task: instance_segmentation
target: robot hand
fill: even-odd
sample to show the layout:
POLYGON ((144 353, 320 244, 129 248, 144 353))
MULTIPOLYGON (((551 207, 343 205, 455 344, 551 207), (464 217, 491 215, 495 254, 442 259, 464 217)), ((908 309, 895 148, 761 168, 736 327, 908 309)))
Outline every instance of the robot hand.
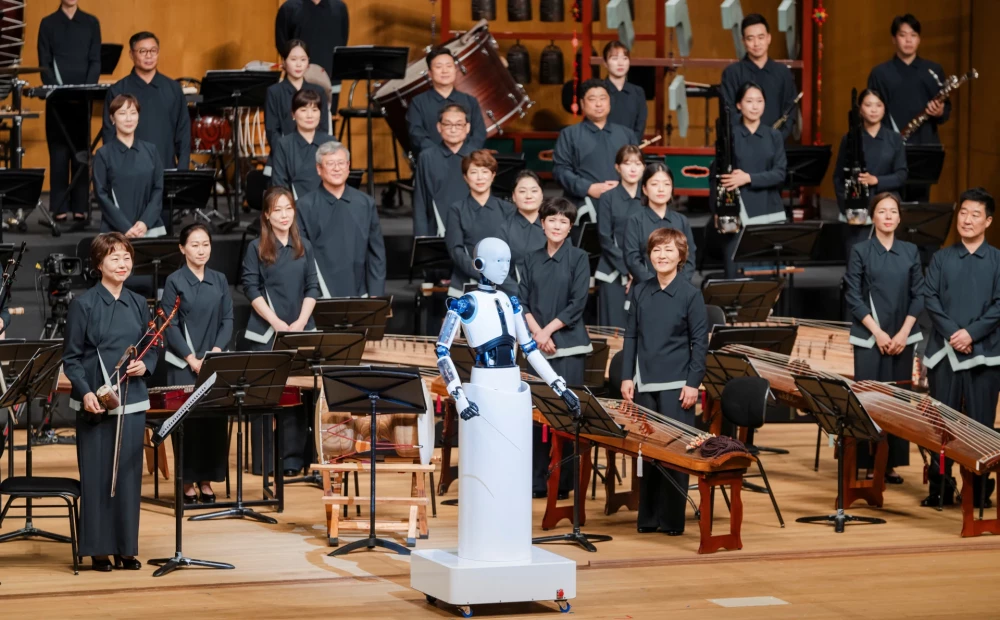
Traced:
POLYGON ((580 401, 573 391, 568 389, 566 389, 559 395, 566 404, 575 414, 579 414, 580 408, 580 401))
POLYGON ((478 407, 475 403, 469 401, 468 406, 461 411, 459 415, 460 415, 461 419, 467 421, 471 419, 480 415, 478 407))

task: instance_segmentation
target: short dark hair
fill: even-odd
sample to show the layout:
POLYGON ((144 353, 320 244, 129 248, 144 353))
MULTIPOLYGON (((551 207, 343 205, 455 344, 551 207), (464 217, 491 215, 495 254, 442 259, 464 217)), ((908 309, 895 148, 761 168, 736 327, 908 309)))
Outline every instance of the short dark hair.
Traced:
POLYGON ((137 98, 130 94, 120 94, 115 97, 109 106, 109 116, 113 116, 117 111, 129 104, 133 105, 136 109, 137 112, 141 113, 141 106, 137 98))
POLYGON ((308 57, 309 55, 308 45, 302 39, 290 39, 286 44, 281 54, 282 59, 287 59, 293 49, 297 47, 301 47, 308 57))
POLYGON ((602 56, 606 62, 613 53, 618 50, 622 50, 626 56, 630 58, 630 50, 621 40, 611 40, 604 48, 602 52, 602 56))
POLYGON ((99 271, 104 259, 119 247, 123 248, 134 259, 134 248, 126 236, 118 231, 98 234, 92 241, 90 247, 90 260, 92 269, 99 271))
POLYGON ((434 59, 440 56, 447 55, 454 60, 454 55, 448 48, 444 47, 438 47, 433 49, 427 54, 425 59, 428 69, 430 69, 434 59))
POLYGON ((541 181, 538 175, 533 170, 527 169, 522 170, 516 175, 513 186, 515 189, 521 180, 528 178, 534 180, 541 188, 541 181))
POLYGON ((179 237, 179 244, 182 246, 186 245, 190 235, 199 230, 203 231, 208 236, 210 243, 212 240, 212 235, 210 230, 205 224, 198 222, 185 226, 181 231, 179 237))
POLYGON ((638 145, 629 144, 623 146, 617 151, 615 159, 615 164, 620 166, 632 157, 638 157, 641 163, 645 160, 642 151, 638 145))
POLYGON ((762 87, 754 81, 748 81, 741 85, 736 94, 735 101, 734 103, 739 103, 750 89, 757 89, 766 102, 766 96, 762 87))
POLYGON ((995 210, 995 199, 984 187, 978 186, 966 190, 960 195, 958 203, 959 207, 966 201, 976 202, 984 205, 988 217, 993 217, 995 210))
POLYGON ((877 205, 884 200, 892 200, 896 205, 897 211, 901 212, 901 199, 896 193, 889 191, 885 191, 877 194, 871 199, 868 210, 870 216, 874 215, 877 205))
POLYGON ((881 92, 875 89, 869 88, 865 88, 858 96, 857 103, 858 107, 862 105, 864 100, 868 95, 872 95, 878 98, 885 106, 885 99, 881 92))
POLYGON ((129 49, 134 51, 136 44, 144 40, 153 39, 159 47, 160 43, 158 37, 154 33, 147 31, 142 31, 133 35, 129 40, 129 49))
POLYGON ((913 14, 908 13, 900 16, 895 16, 892 22, 890 30, 893 37, 895 37, 903 24, 909 25, 918 36, 921 32, 921 26, 919 21, 913 14))
POLYGON ((292 111, 293 113, 299 109, 312 105, 320 109, 321 99, 320 94, 313 90, 303 88, 297 92, 295 94, 292 99, 292 111))
POLYGON ((590 90, 597 88, 603 89, 607 94, 608 90, 607 84, 603 80, 592 78, 582 82, 579 87, 578 92, 578 98, 582 101, 590 90))
POLYGON ((471 122, 470 113, 465 107, 459 104, 451 103, 442 107, 438 114, 437 122, 442 122, 445 114, 450 111, 455 112, 460 112, 464 114, 467 123, 471 122))
POLYGON ((760 24, 764 26, 767 33, 770 33, 769 25, 765 17, 758 13, 751 13, 744 17, 741 23, 741 36, 744 34, 746 29, 751 26, 760 24))
POLYGON ((686 236, 682 232, 672 228, 658 228, 651 233, 647 240, 647 256, 649 256, 654 248, 665 243, 673 242, 679 253, 678 272, 686 262, 689 251, 689 248, 686 236))
POLYGON ((571 223, 575 223, 577 214, 577 206, 563 196, 544 199, 540 208, 539 216, 542 221, 549 217, 559 215, 564 215, 571 223))
MULTIPOLYGON (((666 174, 673 185, 674 181, 674 177, 670 168, 663 161, 656 161, 646 165, 639 186, 641 190, 654 175, 662 172, 666 174)), ((642 200, 643 204, 648 205, 648 198, 643 189, 642 194, 642 200)), ((668 203, 669 204, 673 202, 673 192, 668 203)))
POLYGON ((498 164, 495 158, 489 150, 481 149, 473 152, 463 158, 461 167, 463 176, 467 174, 471 166, 483 167, 487 168, 496 175, 498 168, 498 164))

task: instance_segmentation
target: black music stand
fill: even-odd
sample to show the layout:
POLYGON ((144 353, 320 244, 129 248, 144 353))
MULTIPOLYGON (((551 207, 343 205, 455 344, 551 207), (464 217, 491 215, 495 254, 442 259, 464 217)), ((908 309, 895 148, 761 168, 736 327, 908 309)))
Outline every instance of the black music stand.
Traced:
MULTIPOLYGON (((277 332, 272 345, 272 351, 290 351, 295 354, 288 376, 313 376, 313 394, 318 396, 321 371, 324 365, 352 366, 360 364, 364 352, 365 342, 365 332, 277 332)), ((321 486, 322 478, 318 472, 313 471, 308 475, 285 480, 285 484, 305 482, 321 486)), ((314 462, 315 451, 306 461, 310 463, 314 462)), ((310 422, 310 434, 314 437, 315 430, 310 422)), ((316 444, 313 440, 310 444, 315 449, 316 444)))
POLYGON ((929 264, 932 254, 942 247, 951 232, 955 210, 955 205, 950 203, 902 203, 900 210, 900 223, 896 231, 896 236, 902 240, 914 243, 920 251, 923 265, 929 264))
POLYGON ((124 48, 123 44, 107 43, 102 43, 100 51, 100 75, 113 75, 118 64, 124 48))
POLYGON ((409 280, 412 284, 414 272, 418 270, 426 271, 435 270, 450 270, 453 262, 444 238, 433 236, 416 236, 411 250, 409 280))
POLYGON ((238 220, 238 213, 243 201, 242 163, 243 159, 240 153, 240 137, 241 127, 238 114, 241 107, 264 107, 266 102, 266 94, 269 87, 278 83, 281 73, 277 71, 215 70, 206 73, 201 82, 201 92, 204 107, 231 108, 231 125, 233 129, 232 150, 234 173, 233 195, 229 205, 230 211, 229 221, 238 220))
POLYGON ((153 573, 153 577, 160 577, 181 568, 189 566, 218 569, 235 569, 233 564, 187 558, 183 555, 182 546, 184 511, 184 502, 179 500, 183 494, 183 424, 185 419, 214 385, 218 374, 212 373, 187 399, 177 412, 158 426, 152 434, 152 444, 156 449, 172 432, 176 432, 177 436, 174 453, 175 493, 174 511, 175 515, 175 555, 170 558, 150 559, 147 564, 160 567, 153 573))
MULTIPOLYGON (((22 209, 26 212, 36 208, 39 202, 43 186, 45 173, 45 169, 0 169, 0 216, 6 211, 22 209)), ((2 227, 0 227, 0 242, 4 241, 2 227)), ((48 218, 48 213, 43 214, 48 218)))
POLYGON ((158 292, 161 286, 161 274, 170 274, 186 264, 184 256, 180 251, 178 238, 172 237, 163 237, 147 239, 135 239, 131 241, 135 254, 133 265, 132 277, 145 275, 152 277, 152 297, 155 301, 158 297, 158 292))
POLYGON ((781 190, 789 190, 789 209, 794 206, 793 198, 797 189, 803 187, 817 187, 821 185, 825 177, 831 159, 832 151, 831 145, 790 145, 785 146, 787 164, 785 178, 781 186, 781 190))
POLYGON ((584 222, 580 227, 579 236, 575 245, 587 252, 588 256, 591 274, 595 274, 601 255, 601 246, 596 223, 588 222, 584 222))
POLYGON ((367 298, 346 297, 317 300, 313 313, 316 328, 325 332, 365 332, 367 340, 376 341, 383 339, 392 301, 392 297, 371 297, 367 298))
POLYGON ((172 169, 164 171, 163 188, 165 213, 164 222, 168 235, 173 235, 173 215, 176 209, 193 211, 197 220, 203 220, 207 225, 212 226, 211 215, 220 216, 217 211, 204 212, 203 209, 208 205, 215 182, 215 170, 185 170, 172 169))
POLYGON ((763 350, 786 355, 791 355, 797 334, 798 325, 776 325, 763 327, 725 326, 718 326, 712 331, 709 346, 710 351, 720 350, 725 346, 730 344, 751 346, 763 350))
MULTIPOLYGON (((798 262, 811 260, 823 222, 801 222, 803 223, 745 226, 739 233, 740 237, 733 258, 734 262, 759 262, 772 263, 775 267, 775 277, 781 279, 781 267, 785 265, 793 266, 798 262)), ((794 284, 794 277, 790 274, 788 280, 789 294, 794 284)), ((790 307, 790 293, 785 299, 784 305, 786 310, 790 307)))
POLYGON ((499 197, 505 198, 512 196, 515 186, 516 176, 528 166, 522 153, 497 153, 493 156, 497 162, 498 169, 491 190, 494 193, 499 197))
POLYGON ((376 503, 377 415, 392 413, 418 414, 426 412, 422 378, 417 368, 396 368, 372 366, 340 367, 333 366, 322 368, 324 388, 329 410, 359 414, 370 413, 370 462, 369 533, 367 537, 352 542, 331 552, 328 556, 340 556, 362 548, 372 550, 376 547, 384 548, 401 555, 410 555, 409 549, 391 540, 378 538, 375 533, 376 523, 376 503))
POLYGON ((596 548, 591 541, 603 542, 612 540, 612 536, 581 533, 580 522, 580 504, 582 500, 580 478, 580 433, 610 437, 624 438, 628 432, 617 425, 587 386, 570 388, 579 396, 580 405, 571 409, 563 399, 555 393, 549 385, 542 381, 529 381, 528 384, 532 393, 532 401, 553 429, 566 433, 572 433, 574 437, 574 453, 560 461, 559 467, 572 462, 573 472, 573 532, 533 538, 531 543, 540 544, 555 542, 568 542, 576 544, 590 552, 597 552, 596 548))
POLYGON ((904 187, 911 187, 922 188, 926 191, 939 180, 943 167, 945 156, 945 151, 942 145, 904 145, 907 165, 907 179, 904 187))
POLYGON ((365 46, 337 46, 333 52, 333 74, 329 76, 332 82, 351 80, 367 80, 367 103, 366 107, 367 135, 367 177, 368 193, 374 197, 373 119, 372 112, 373 100, 372 81, 405 78, 409 48, 363 45, 365 46))
MULTIPOLYGON (((62 339, 36 340, 12 339, 0 340, 0 363, 3 367, 4 381, 10 386, 27 364, 40 349, 55 345, 61 345, 62 339)), ((75 444, 75 435, 60 437, 51 429, 51 414, 52 404, 49 399, 42 399, 43 414, 41 422, 33 431, 29 410, 26 420, 26 429, 33 446, 64 444, 75 444)), ((15 450, 26 450, 28 445, 23 446, 11 446, 15 450)), ((12 461, 10 475, 13 476, 12 461)))
MULTIPOLYGON (((273 409, 278 407, 292 363, 293 353, 288 351, 268 352, 210 352, 205 356, 198 378, 197 388, 211 376, 217 374, 216 383, 202 401, 201 407, 237 409, 237 445, 242 447, 244 430, 248 424, 245 408, 273 409)), ((250 518, 264 523, 277 524, 276 520, 254 511, 250 506, 259 502, 243 502, 243 482, 242 451, 237 448, 236 500, 231 507, 215 512, 190 517, 191 522, 227 517, 250 518)), ((283 480, 280 463, 275 463, 276 485, 280 496, 283 492, 283 480)), ((275 430, 275 444, 280 445, 280 423, 275 430)), ((175 499, 175 506, 183 503, 179 497, 175 499)), ((174 475, 182 476, 180 471, 174 475)), ((278 457, 282 454, 279 448, 278 457)))
POLYGON ((755 280, 748 278, 726 280, 708 280, 701 286, 705 305, 716 305, 723 309, 729 322, 764 322, 769 318, 779 298, 784 285, 784 280, 755 280))
POLYGON ((796 386, 809 405, 814 417, 821 428, 829 434, 837 436, 840 456, 838 460, 838 481, 837 512, 832 515, 801 517, 795 521, 802 523, 828 523, 833 524, 837 533, 844 533, 845 523, 852 522, 875 524, 885 524, 885 520, 880 518, 855 516, 846 514, 844 507, 844 472, 845 464, 843 438, 849 436, 860 442, 865 441, 879 441, 881 432, 844 379, 838 377, 806 376, 793 374, 796 386))
MULTIPOLYGON (((62 344, 50 344, 50 346, 38 348, 21 370, 15 379, 0 398, 0 408, 8 408, 12 416, 15 406, 23 404, 30 420, 30 404, 32 400, 48 396, 54 390, 62 357, 62 344)), ((25 497, 25 526, 18 530, 0 535, 0 543, 27 538, 42 538, 58 542, 71 543, 71 538, 39 529, 33 526, 32 497, 25 497)), ((32 478, 32 439, 29 427, 25 456, 25 478, 32 478)), ((13 474, 13 440, 14 433, 12 431, 9 439, 11 446, 8 457, 9 473, 13 474)), ((10 497, 4 506, 2 514, 6 514, 16 497, 10 497)))
MULTIPOLYGON (((731 379, 745 377, 755 377, 759 376, 749 360, 743 355, 710 349, 706 357, 706 372, 703 382, 707 392, 713 399, 721 401, 723 388, 731 379)), ((769 400, 773 400, 773 395, 769 394, 769 400)))

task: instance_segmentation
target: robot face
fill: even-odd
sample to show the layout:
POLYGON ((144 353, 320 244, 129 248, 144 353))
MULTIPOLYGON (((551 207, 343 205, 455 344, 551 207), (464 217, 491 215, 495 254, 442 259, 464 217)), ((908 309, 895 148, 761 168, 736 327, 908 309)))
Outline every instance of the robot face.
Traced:
POLYGON ((511 257, 509 246, 501 239, 490 237, 480 240, 475 249, 475 266, 488 281, 498 285, 504 282, 510 270, 511 257))

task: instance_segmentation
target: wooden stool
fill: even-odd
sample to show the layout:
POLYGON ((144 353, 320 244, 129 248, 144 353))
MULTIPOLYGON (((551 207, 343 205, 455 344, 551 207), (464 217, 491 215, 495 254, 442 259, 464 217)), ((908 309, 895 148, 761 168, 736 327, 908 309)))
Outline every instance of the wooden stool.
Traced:
MULTIPOLYGON (((376 530, 384 532, 405 533, 407 547, 415 547, 418 534, 421 539, 426 539, 429 535, 427 508, 431 502, 427 494, 426 475, 435 472, 435 464, 424 465, 406 460, 397 462, 376 463, 376 470, 380 476, 387 474, 411 474, 411 496, 404 497, 376 496, 375 501, 377 506, 400 505, 409 507, 408 518, 400 520, 376 518, 376 530)), ((346 483, 347 473, 370 472, 370 464, 366 462, 345 462, 341 463, 312 465, 312 469, 321 472, 323 493, 322 501, 326 512, 329 546, 339 546, 339 533, 341 529, 362 532, 367 532, 369 528, 369 519, 342 517, 339 506, 369 506, 370 497, 359 495, 356 488, 354 495, 349 495, 346 483), (344 483, 344 494, 337 493, 334 486, 344 483)))

